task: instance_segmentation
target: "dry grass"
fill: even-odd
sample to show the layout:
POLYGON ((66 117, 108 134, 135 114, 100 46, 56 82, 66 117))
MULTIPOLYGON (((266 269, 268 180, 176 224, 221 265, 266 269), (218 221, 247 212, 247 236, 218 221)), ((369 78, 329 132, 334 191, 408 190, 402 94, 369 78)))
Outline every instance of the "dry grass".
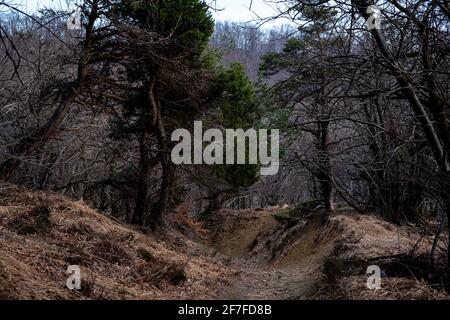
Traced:
POLYGON ((441 285, 433 285, 429 282, 425 281, 422 272, 430 267, 426 266, 421 271, 422 257, 428 252, 432 240, 432 236, 420 236, 414 228, 396 226, 378 217, 349 213, 333 216, 329 219, 328 226, 335 238, 332 250, 326 255, 321 269, 322 273, 318 287, 316 298, 323 299, 362 299, 373 300, 450 299, 449 294, 445 292, 441 285), (379 265, 383 273, 381 289, 371 290, 367 288, 367 281, 366 268, 371 265, 379 265), (411 267, 404 264, 407 260, 411 267), (400 266, 405 270, 396 270, 400 266))
POLYGON ((395 259, 377 259, 388 256, 409 256, 412 252, 414 257, 420 257, 427 253, 431 245, 432 235, 421 236, 413 226, 398 227, 376 216, 358 214, 353 212, 340 212, 326 217, 319 212, 314 212, 308 217, 301 217, 291 224, 277 223, 270 219, 271 213, 266 211, 231 211, 223 210, 216 218, 215 225, 219 226, 217 246, 224 252, 246 258, 245 262, 256 261, 261 265, 266 264, 273 273, 281 271, 282 278, 267 281, 265 294, 273 296, 280 283, 286 282, 286 287, 290 288, 290 283, 298 283, 286 294, 294 297, 313 299, 446 299, 450 297, 440 286, 435 286, 424 280, 414 268, 408 267, 397 272, 398 264, 408 263, 420 269, 422 265, 421 259, 416 258, 395 263, 395 259), (373 291, 367 288, 366 267, 378 264, 386 274, 382 281, 382 289, 373 291), (288 279, 284 279, 283 274, 287 274, 288 279), (254 256, 259 259, 250 259, 254 256))
MULTIPOLYGON (((219 294, 223 283, 222 279, 234 275, 233 271, 209 257, 193 257, 178 250, 176 245, 166 243, 150 235, 144 235, 137 230, 100 214, 82 202, 75 202, 56 194, 45 192, 34 192, 12 185, 0 183, 0 287, 0 299, 167 299, 190 298, 209 298, 219 294), (82 290, 72 291, 66 288, 67 272, 68 265, 81 265, 82 281, 82 290)), ((196 244, 178 235, 177 239, 193 248, 196 244)))
POLYGON ((205 229, 203 225, 200 221, 196 220, 189 216, 189 208, 184 205, 179 205, 176 209, 169 222, 182 232, 188 231, 192 236, 196 237, 201 240, 204 241, 208 240, 209 236, 209 230, 205 229))
POLYGON ((377 217, 341 212, 326 219, 319 215, 303 217, 291 224, 278 223, 272 216, 279 209, 250 211, 223 210, 210 220, 210 230, 189 218, 182 206, 172 217, 172 223, 176 228, 157 235, 146 235, 138 230, 96 212, 82 202, 75 202, 59 195, 47 192, 34 192, 12 185, 0 183, 0 299, 202 299, 239 297, 270 298, 375 299, 446 299, 449 295, 421 279, 401 274, 390 274, 382 280, 382 290, 367 290, 364 270, 368 265, 377 264, 373 259, 380 256, 397 255, 413 251, 417 255, 427 253, 432 236, 420 236, 413 227, 397 227, 377 217), (70 291, 66 287, 68 265, 80 265, 82 274, 82 288, 78 291, 70 291))
POLYGON ((377 290, 369 290, 366 285, 367 278, 363 276, 350 276, 340 278, 337 283, 333 288, 333 293, 327 292, 323 295, 317 297, 322 299, 345 300, 446 300, 450 299, 449 294, 441 290, 434 289, 425 281, 406 278, 383 278, 381 282, 382 288, 377 290))

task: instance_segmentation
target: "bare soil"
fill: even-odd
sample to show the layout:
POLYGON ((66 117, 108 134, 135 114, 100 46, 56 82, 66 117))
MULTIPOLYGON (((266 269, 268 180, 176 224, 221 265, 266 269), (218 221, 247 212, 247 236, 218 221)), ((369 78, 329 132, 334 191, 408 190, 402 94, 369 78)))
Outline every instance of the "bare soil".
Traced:
POLYGON ((449 295, 421 279, 392 275, 383 280, 383 288, 375 292, 367 289, 364 267, 373 263, 371 259, 381 256, 402 254, 413 249, 419 253, 428 249, 431 238, 420 236, 411 228, 395 226, 377 217, 347 212, 339 212, 324 219, 320 212, 286 223, 278 222, 272 217, 280 209, 274 208, 255 211, 241 211, 223 210, 203 224, 176 213, 172 216, 170 228, 158 234, 152 234, 143 229, 133 227, 99 213, 81 201, 75 202, 57 194, 46 192, 34 192, 12 185, 0 183, 0 299, 318 299, 396 299, 400 298, 423 299, 446 299, 449 295), (66 287, 68 265, 80 265, 82 270, 82 290, 72 291, 66 287), (358 267, 354 269, 343 267, 340 262, 358 261, 358 267))

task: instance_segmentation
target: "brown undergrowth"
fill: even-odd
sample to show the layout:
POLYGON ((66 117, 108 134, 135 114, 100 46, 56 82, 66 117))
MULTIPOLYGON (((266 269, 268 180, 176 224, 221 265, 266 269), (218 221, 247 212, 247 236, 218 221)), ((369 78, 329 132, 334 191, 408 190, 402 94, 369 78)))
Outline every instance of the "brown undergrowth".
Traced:
MULTIPOLYGON (((177 243, 167 243, 155 235, 144 234, 139 230, 96 212, 80 201, 76 202, 56 194, 45 192, 34 192, 10 184, 0 183, 0 299, 162 299, 209 298, 219 295, 228 278, 233 277, 234 272, 206 254, 194 256, 184 253, 184 247, 196 247, 196 243, 177 233, 177 243), (66 272, 69 265, 77 265, 81 267, 82 289, 78 291, 70 291, 66 286, 66 281, 69 276, 66 272)), ((165 236, 172 238, 170 229, 165 236)))
MULTIPOLYGON (((74 201, 50 192, 34 192, 9 184, 0 182, 0 299, 238 299, 446 299, 450 296, 444 291, 446 279, 437 260, 432 270, 427 263, 427 255, 433 240, 433 233, 422 233, 414 226, 396 226, 376 216, 364 215, 349 211, 342 211, 332 214, 317 210, 280 219, 280 208, 253 210, 221 210, 205 223, 197 221, 188 215, 188 208, 181 206, 168 217, 170 227, 160 233, 150 233, 145 229, 132 227, 97 212, 81 201, 74 201), (370 291, 366 285, 367 279, 366 270, 369 265, 379 265, 383 272, 382 289, 370 291), (72 291, 66 287, 67 269, 71 265, 81 266, 82 290, 72 291)), ((438 244, 437 259, 444 253, 446 236, 438 244)))

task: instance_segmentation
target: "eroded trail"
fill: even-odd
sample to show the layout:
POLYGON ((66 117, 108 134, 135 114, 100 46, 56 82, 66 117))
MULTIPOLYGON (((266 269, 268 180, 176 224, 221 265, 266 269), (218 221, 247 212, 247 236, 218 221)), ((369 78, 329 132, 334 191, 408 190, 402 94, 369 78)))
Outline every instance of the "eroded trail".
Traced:
POLYGON ((280 219, 280 212, 274 209, 261 211, 240 211, 224 210, 215 216, 210 229, 213 235, 211 242, 219 253, 228 259, 228 265, 238 272, 238 276, 227 285, 217 298, 222 299, 359 299, 363 297, 368 299, 415 298, 435 299, 449 297, 446 293, 439 292, 431 288, 427 283, 407 274, 403 275, 390 268, 389 258, 411 252, 412 247, 417 252, 426 252, 428 247, 421 236, 411 228, 397 226, 376 216, 364 215, 351 211, 341 211, 331 214, 325 214, 319 210, 287 220, 280 219), (379 290, 370 290, 367 286, 366 268, 375 262, 386 269, 387 277, 383 278, 383 288, 379 290))
POLYGON ((225 292, 222 299, 249 299, 266 300, 289 299, 307 299, 313 295, 315 290, 315 281, 312 276, 299 270, 269 270, 263 267, 257 267, 252 270, 243 264, 239 264, 235 267, 241 270, 242 274, 239 280, 233 283, 225 292))
POLYGON ((438 292, 428 284, 411 276, 409 269, 400 275, 390 271, 388 262, 382 290, 367 290, 366 263, 373 264, 375 257, 397 256, 414 250, 419 254, 426 254, 434 235, 425 238, 413 228, 396 226, 376 216, 364 215, 349 211, 340 211, 325 217, 317 210, 286 217, 285 212, 279 210, 239 211, 223 210, 212 217, 208 226, 175 214, 169 228, 158 234, 128 225, 97 212, 81 201, 75 201, 53 193, 31 191, 11 184, 0 184, 0 299, 119 299, 148 300, 161 299, 296 299, 324 298, 335 299, 447 299, 449 294, 438 292), (66 288, 68 265, 80 265, 82 273, 83 290, 76 291, 66 288), (338 275, 335 268, 323 268, 333 261, 345 268, 338 275), (332 290, 328 290, 330 275, 334 277, 332 290))
POLYGON ((300 223, 296 226, 288 226, 278 223, 273 217, 274 211, 242 211, 238 212, 224 211, 217 216, 215 235, 213 241, 218 251, 229 258, 231 267, 239 272, 239 277, 227 287, 221 299, 308 299, 315 295, 317 290, 317 280, 320 275, 318 271, 319 263, 317 256, 320 250, 314 253, 305 244, 309 235, 305 233, 302 241, 297 241, 301 231, 305 230, 304 225, 300 223))

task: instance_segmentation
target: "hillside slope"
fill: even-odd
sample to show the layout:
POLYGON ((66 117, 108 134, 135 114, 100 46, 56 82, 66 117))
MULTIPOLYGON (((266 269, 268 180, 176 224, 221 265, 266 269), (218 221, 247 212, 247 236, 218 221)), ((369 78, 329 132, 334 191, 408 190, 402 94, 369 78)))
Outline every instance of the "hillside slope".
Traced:
POLYGON ((47 192, 35 192, 0 182, 0 299, 318 299, 396 299, 447 299, 448 295, 419 278, 400 272, 389 257, 401 257, 413 249, 419 254, 428 250, 430 238, 418 235, 413 228, 397 227, 379 218, 348 212, 340 212, 328 217, 315 213, 288 222, 278 221, 273 217, 280 211, 276 208, 255 211, 247 210, 236 211, 223 210, 210 219, 206 226, 199 226, 197 222, 186 221, 175 214, 171 219, 171 227, 161 234, 150 234, 145 230, 126 225, 91 209, 82 202, 75 202, 60 195, 47 192), (373 291, 366 288, 366 266, 378 263, 385 271, 382 290, 373 291), (70 291, 66 287, 68 265, 80 265, 82 273, 82 290, 70 291))
MULTIPOLYGON (((224 210, 213 219, 215 227, 214 244, 222 252, 235 258, 235 263, 244 273, 243 279, 257 279, 264 275, 263 285, 254 284, 249 286, 250 281, 236 284, 236 293, 252 298, 315 299, 446 299, 450 297, 442 288, 443 279, 439 278, 429 280, 421 268, 421 258, 427 254, 433 239, 433 234, 418 234, 415 228, 406 226, 400 227, 375 216, 363 215, 350 211, 341 211, 329 216, 317 211, 285 222, 276 222, 274 216, 280 215, 280 209, 260 211, 236 211, 224 210), (378 265, 383 273, 382 288, 378 290, 368 290, 366 268, 372 265, 378 265)), ((445 250, 446 238, 438 244, 441 250, 445 250)))
MULTIPOLYGON (((159 240, 154 236, 144 234, 135 228, 124 225, 100 214, 80 202, 74 202, 58 195, 45 192, 32 192, 12 185, 0 184, 0 298, 7 299, 162 299, 208 298, 220 295, 220 289, 226 285, 226 280, 236 273, 222 264, 216 259, 208 258, 205 249, 200 256, 187 255, 176 249, 177 245, 159 240), (68 265, 82 265, 82 291, 71 291, 66 288, 67 272, 68 265)), ((174 241, 179 243, 177 247, 198 246, 187 239, 173 237, 174 241)))

